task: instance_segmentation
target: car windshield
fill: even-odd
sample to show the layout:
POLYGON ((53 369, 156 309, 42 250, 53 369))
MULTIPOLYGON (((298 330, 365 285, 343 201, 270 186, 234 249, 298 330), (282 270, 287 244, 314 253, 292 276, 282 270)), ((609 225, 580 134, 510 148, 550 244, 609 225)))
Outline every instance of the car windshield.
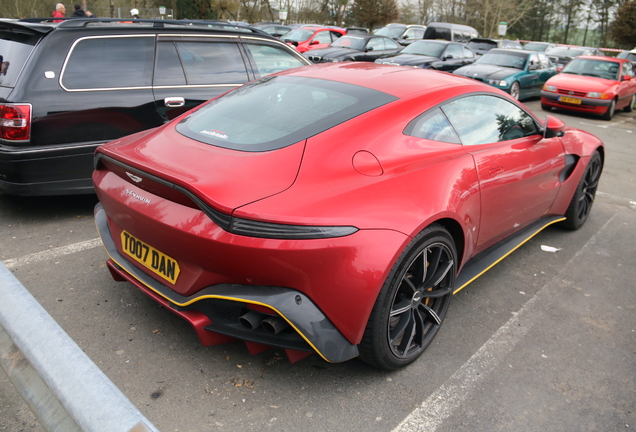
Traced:
POLYGON ((599 60, 575 58, 566 65, 562 71, 565 74, 571 74, 594 77, 613 80, 618 80, 619 67, 619 63, 607 61, 599 60))
POLYGON ((333 47, 338 47, 349 48, 362 51, 368 38, 357 37, 355 36, 342 36, 335 41, 330 45, 333 47))
POLYGON ((554 48, 547 51, 546 54, 553 56, 555 56, 573 58, 577 56, 582 55, 584 51, 582 50, 563 48, 554 48))
POLYGON ((284 39, 298 42, 302 42, 310 39, 314 32, 313 30, 301 29, 295 29, 290 31, 284 35, 284 39))
POLYGON ((411 44, 401 51, 401 53, 412 54, 416 54, 429 56, 436 57, 440 57, 446 46, 446 44, 436 42, 424 41, 418 41, 411 44))
POLYGON ((354 85, 312 78, 280 76, 270 76, 245 85, 211 102, 184 119, 176 127, 178 132, 192 139, 215 146, 244 151, 269 151, 285 147, 306 139, 373 109, 397 99, 393 96, 382 92, 354 85))
POLYGON ((529 43, 524 46, 523 45, 523 49, 530 51, 536 51, 543 52, 547 49, 548 45, 547 44, 539 43, 529 43))
POLYGON ((491 50, 478 59, 475 63, 486 64, 490 64, 505 67, 519 69, 524 69, 528 55, 523 53, 503 52, 494 52, 491 50))
POLYGON ((387 26, 377 31, 375 34, 392 38, 398 38, 404 33, 405 29, 404 27, 398 26, 387 26))

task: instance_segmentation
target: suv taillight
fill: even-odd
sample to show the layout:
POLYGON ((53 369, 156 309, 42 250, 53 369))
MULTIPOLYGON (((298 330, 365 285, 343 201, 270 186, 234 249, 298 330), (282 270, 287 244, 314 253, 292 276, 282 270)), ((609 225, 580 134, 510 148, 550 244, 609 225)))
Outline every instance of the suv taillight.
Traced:
POLYGON ((29 140, 30 136, 31 118, 31 104, 0 104, 0 139, 15 141, 22 141, 29 140))

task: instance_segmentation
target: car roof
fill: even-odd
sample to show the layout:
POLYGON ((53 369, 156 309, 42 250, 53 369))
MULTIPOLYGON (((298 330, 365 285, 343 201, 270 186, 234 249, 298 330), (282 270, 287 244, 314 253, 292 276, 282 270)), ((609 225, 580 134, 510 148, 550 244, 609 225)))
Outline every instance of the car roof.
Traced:
POLYGON ((33 32, 48 33, 54 30, 75 30, 79 28, 90 30, 124 30, 129 32, 168 31, 189 32, 201 32, 237 34, 244 35, 250 33, 262 36, 273 37, 267 33, 257 28, 222 21, 204 20, 169 20, 135 19, 121 18, 117 19, 109 18, 87 18, 63 19, 58 23, 53 23, 52 20, 60 20, 60 18, 28 18, 13 22, 1 22, 0 26, 28 29, 33 32))
POLYGON ((422 40, 417 40, 411 43, 414 44, 424 42, 429 43, 448 44, 452 44, 465 45, 455 41, 451 41, 434 39, 420 39, 422 40))
POLYGON ((349 35, 345 35, 342 37, 347 37, 362 38, 366 39, 375 38, 383 38, 392 39, 385 36, 372 34, 351 34, 349 35))
POLYGON ((489 51, 490 52, 506 52, 517 53, 527 55, 537 54, 537 52, 529 51, 521 49, 505 48, 494 48, 489 51))
POLYGON ((451 74, 435 71, 365 62, 341 62, 337 63, 322 63, 306 67, 290 69, 275 75, 294 76, 320 79, 345 83, 369 88, 402 98, 439 88, 446 88, 462 86, 484 86, 487 90, 492 88, 467 78, 451 74))

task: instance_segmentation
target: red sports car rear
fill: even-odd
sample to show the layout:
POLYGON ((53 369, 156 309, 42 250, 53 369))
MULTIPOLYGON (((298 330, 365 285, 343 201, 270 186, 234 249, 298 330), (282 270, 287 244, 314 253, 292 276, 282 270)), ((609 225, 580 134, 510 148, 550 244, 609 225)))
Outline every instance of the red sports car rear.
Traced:
POLYGON ((417 360, 438 332, 453 294, 484 271, 480 266, 501 259, 502 244, 514 248, 546 225, 562 220, 570 228, 579 228, 588 217, 602 168, 603 148, 599 140, 586 133, 567 129, 554 117, 545 126, 506 94, 474 81, 435 72, 378 65, 352 63, 316 66, 288 71, 245 85, 157 129, 109 143, 96 151, 94 181, 100 203, 96 208, 97 226, 110 257, 108 266, 116 279, 129 281, 191 323, 204 344, 211 345, 241 338, 254 354, 272 345, 285 348, 293 361, 312 351, 333 363, 359 356, 373 365, 392 370, 417 360))

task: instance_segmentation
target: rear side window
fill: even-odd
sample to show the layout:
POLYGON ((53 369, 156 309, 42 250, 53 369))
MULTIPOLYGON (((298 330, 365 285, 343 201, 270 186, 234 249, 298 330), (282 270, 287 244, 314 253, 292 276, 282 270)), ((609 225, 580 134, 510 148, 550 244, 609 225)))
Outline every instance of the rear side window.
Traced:
POLYGON ((262 45, 250 43, 246 43, 245 45, 248 49, 253 59, 256 64, 255 67, 258 73, 261 77, 275 73, 283 70, 306 65, 306 64, 289 52, 281 48, 267 45, 262 45))
POLYGON ((159 86, 172 86, 185 85, 187 84, 184 71, 179 58, 176 47, 172 41, 168 42, 159 42, 157 48, 157 59, 154 76, 154 85, 159 86))
POLYGON ((248 78, 245 64, 236 43, 222 42, 178 42, 176 44, 179 55, 185 71, 187 83, 191 85, 220 84, 235 84, 248 82, 248 78))
POLYGON ((311 78, 279 76, 270 76, 245 85, 211 102, 177 124, 177 131, 192 139, 220 147, 245 151, 270 151, 288 146, 308 138, 349 120, 361 114, 398 99, 388 94, 359 86, 311 78))
POLYGON ((425 113, 412 121, 403 132, 407 135, 425 139, 449 143, 460 144, 461 142, 449 121, 439 108, 425 113))
POLYGON ((95 90, 140 87, 147 87, 151 85, 153 64, 154 64, 154 37, 92 37, 79 40, 72 49, 63 69, 61 80, 62 86, 69 90, 95 90))
POLYGON ((450 44, 449 44, 446 50, 444 55, 447 56, 452 56, 453 59, 459 59, 463 57, 462 51, 460 45, 450 44))
POLYGON ((476 145, 511 140, 538 133, 538 130, 531 116, 520 108, 505 99, 486 95, 476 95, 454 100, 444 105, 441 109, 450 121, 460 138, 463 145, 476 145))
POLYGON ((34 37, 28 37, 24 35, 19 35, 8 33, 0 32, 0 86, 9 87, 13 87, 34 46, 38 39, 34 37))

